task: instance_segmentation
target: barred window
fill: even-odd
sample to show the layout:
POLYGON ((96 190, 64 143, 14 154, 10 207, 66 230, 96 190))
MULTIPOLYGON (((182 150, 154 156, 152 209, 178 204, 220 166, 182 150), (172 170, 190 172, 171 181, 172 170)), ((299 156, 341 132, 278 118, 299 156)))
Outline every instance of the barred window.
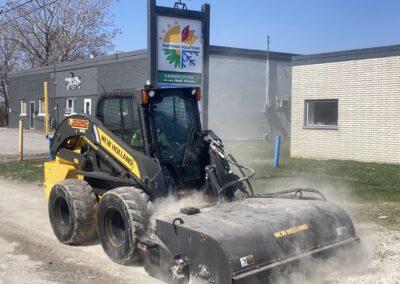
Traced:
POLYGON ((112 97, 104 97, 100 105, 98 116, 104 125, 108 129, 130 146, 142 148, 143 146, 143 140, 140 122, 138 107, 134 100, 131 96, 127 97, 121 96, 122 97, 116 96, 112 97))
POLYGON ((65 114, 66 115, 76 114, 76 99, 66 99, 66 103, 65 114))

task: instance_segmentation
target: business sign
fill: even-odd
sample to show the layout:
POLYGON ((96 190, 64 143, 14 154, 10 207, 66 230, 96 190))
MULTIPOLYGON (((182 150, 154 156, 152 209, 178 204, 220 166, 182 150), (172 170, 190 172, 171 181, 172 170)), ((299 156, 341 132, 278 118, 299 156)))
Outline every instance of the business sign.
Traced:
POLYGON ((65 78, 65 82, 66 90, 71 90, 80 89, 81 87, 81 77, 75 77, 75 76, 73 77, 65 78))
POLYGON ((202 20, 178 18, 163 16, 157 16, 158 25, 157 54, 157 81, 158 85, 171 86, 201 86, 202 82, 203 62, 202 20))

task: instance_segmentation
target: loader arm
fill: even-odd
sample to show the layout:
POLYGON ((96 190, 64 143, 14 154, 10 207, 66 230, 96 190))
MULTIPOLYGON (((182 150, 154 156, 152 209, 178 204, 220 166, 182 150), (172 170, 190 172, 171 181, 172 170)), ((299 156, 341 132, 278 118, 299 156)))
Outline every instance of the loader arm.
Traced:
POLYGON ((72 115, 67 118, 60 124, 55 133, 50 148, 50 152, 52 156, 63 160, 75 167, 78 174, 88 178, 95 178, 134 185, 139 185, 151 196, 162 196, 166 195, 164 181, 158 160, 147 156, 142 152, 131 147, 103 126, 102 122, 93 116, 85 115, 72 115))

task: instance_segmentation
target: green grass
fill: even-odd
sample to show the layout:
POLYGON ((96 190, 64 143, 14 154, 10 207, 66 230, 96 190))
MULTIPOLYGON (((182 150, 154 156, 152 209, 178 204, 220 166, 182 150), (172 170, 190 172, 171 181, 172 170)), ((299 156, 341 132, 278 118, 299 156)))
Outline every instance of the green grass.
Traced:
POLYGON ((353 161, 295 159, 290 157, 288 143, 283 143, 281 149, 281 154, 280 165, 277 169, 273 167, 273 147, 272 143, 266 143, 262 141, 230 141, 226 143, 228 150, 236 157, 238 161, 251 167, 256 170, 256 174, 252 181, 253 186, 258 192, 273 191, 278 189, 291 188, 298 186, 309 186, 317 188, 327 189, 332 194, 344 194, 365 200, 396 201, 400 201, 400 165, 372 163, 359 162, 353 161))
MULTIPOLYGON (((331 194, 343 194, 369 201, 400 201, 400 165, 369 163, 350 161, 328 160, 323 161, 303 159, 290 159, 288 142, 282 144, 281 152, 280 167, 275 169, 272 162, 273 152, 273 144, 260 141, 229 141, 225 143, 229 152, 235 156, 238 161, 255 169, 256 174, 252 181, 253 186, 257 192, 273 191, 301 186, 308 186, 327 191, 331 194)), ((28 182, 37 181, 43 181, 43 160, 30 160, 21 162, 13 161, 0 163, 0 176, 17 179, 28 182)))
POLYGON ((38 182, 36 181, 43 182, 43 160, 28 160, 26 161, 9 161, 0 163, 0 176, 19 180, 27 182, 38 182))

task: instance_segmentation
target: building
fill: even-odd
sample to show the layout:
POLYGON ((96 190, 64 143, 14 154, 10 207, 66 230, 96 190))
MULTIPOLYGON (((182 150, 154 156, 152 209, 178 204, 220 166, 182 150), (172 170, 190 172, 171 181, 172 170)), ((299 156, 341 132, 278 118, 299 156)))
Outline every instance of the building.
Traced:
POLYGON ((293 57, 292 80, 291 157, 318 159, 331 159, 391 163, 400 163, 400 45, 346 51, 293 57))
MULTIPOLYGON (((279 134, 287 137, 290 132, 290 110, 289 106, 291 94, 291 58, 293 54, 274 52, 269 53, 270 64, 268 100, 268 107, 265 112, 266 96, 266 51, 242 49, 214 46, 210 46, 209 115, 209 127, 224 139, 262 139, 265 133, 272 135, 279 134)), ((56 124, 69 115, 76 113, 88 113, 95 114, 95 107, 98 94, 115 89, 139 89, 144 86, 148 77, 148 71, 147 50, 136 51, 98 57, 75 62, 58 64, 50 66, 11 73, 9 89, 10 100, 9 127, 17 127, 19 119, 24 119, 24 127, 39 130, 44 129, 44 106, 43 83, 48 81, 49 101, 49 112, 51 116, 51 121, 56 124)))

